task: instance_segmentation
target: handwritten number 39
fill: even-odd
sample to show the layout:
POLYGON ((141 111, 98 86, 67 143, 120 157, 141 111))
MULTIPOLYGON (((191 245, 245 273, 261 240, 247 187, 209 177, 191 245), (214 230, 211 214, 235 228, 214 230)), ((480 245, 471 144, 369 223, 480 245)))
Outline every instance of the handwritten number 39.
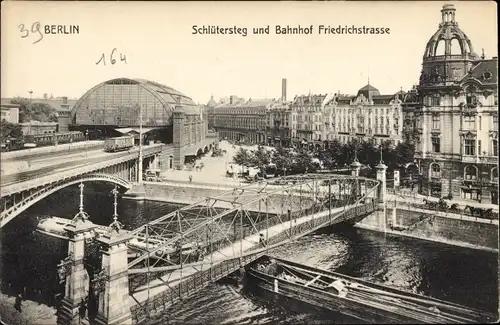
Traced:
MULTIPOLYGON (((41 30, 40 31, 41 26, 40 22, 36 22, 32 24, 31 29, 31 33, 33 34, 38 33, 40 38, 32 43, 35 44, 39 42, 43 39, 43 34, 41 30)), ((28 29, 26 29, 24 24, 21 24, 17 27, 19 28, 21 33, 24 33, 24 35, 21 35, 21 38, 25 38, 29 36, 30 32, 28 29)))

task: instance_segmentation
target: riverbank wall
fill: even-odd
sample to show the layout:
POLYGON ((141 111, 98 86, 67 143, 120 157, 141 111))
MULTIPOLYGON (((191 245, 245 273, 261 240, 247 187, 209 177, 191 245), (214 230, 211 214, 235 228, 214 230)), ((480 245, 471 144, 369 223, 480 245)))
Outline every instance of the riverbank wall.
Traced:
POLYGON ((498 220, 491 220, 471 217, 441 212, 419 209, 402 206, 395 208, 397 213, 394 213, 394 208, 387 208, 383 210, 377 211, 356 224, 356 227, 380 232, 384 232, 396 236, 402 236, 448 244, 458 246, 490 251, 498 253, 498 243, 499 229, 498 220))

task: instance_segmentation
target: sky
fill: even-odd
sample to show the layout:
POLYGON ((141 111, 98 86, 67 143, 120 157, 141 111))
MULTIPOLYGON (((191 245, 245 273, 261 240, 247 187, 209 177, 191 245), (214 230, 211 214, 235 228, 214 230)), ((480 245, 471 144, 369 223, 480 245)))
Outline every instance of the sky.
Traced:
POLYGON ((443 4, 454 3, 456 10, 456 21, 472 42, 475 52, 480 54, 483 48, 487 57, 497 56, 497 28, 496 3, 492 1, 428 2, 399 1, 395 2, 128 2, 4 2, 1 9, 1 97, 28 96, 31 89, 33 98, 42 97, 44 93, 78 98, 97 84, 110 79, 121 77, 149 79, 169 86, 183 93, 199 103, 206 103, 213 94, 216 99, 232 95, 248 98, 277 98, 281 96, 281 78, 287 78, 287 99, 310 92, 315 94, 336 93, 354 94, 369 81, 383 94, 393 94, 401 89, 406 90, 418 82, 425 45, 438 28, 443 4), (336 27, 340 25, 390 28, 390 35, 318 35, 319 25, 336 27), (20 27, 30 30, 37 21, 42 25, 79 25, 79 34, 45 34, 40 42, 32 44, 41 37, 36 33, 27 33, 20 27), (246 27, 248 35, 193 35, 193 26, 246 27), (312 35, 275 35, 275 25, 295 27, 314 27, 312 35), (265 27, 269 25, 270 34, 256 35, 252 33, 252 27, 265 27), (115 65, 109 62, 111 53, 115 47, 115 65), (96 64, 104 53, 107 65, 96 64), (120 60, 120 53, 126 57, 126 62, 120 60))

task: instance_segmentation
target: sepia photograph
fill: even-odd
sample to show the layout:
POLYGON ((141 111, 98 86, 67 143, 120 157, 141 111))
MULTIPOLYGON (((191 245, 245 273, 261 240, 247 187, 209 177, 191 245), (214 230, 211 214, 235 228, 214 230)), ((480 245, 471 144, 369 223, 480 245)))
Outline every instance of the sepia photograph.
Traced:
POLYGON ((499 319, 498 34, 496 1, 441 1, 5 1, 1 2, 0 251, 0 325, 174 325, 389 324, 496 324, 499 319))

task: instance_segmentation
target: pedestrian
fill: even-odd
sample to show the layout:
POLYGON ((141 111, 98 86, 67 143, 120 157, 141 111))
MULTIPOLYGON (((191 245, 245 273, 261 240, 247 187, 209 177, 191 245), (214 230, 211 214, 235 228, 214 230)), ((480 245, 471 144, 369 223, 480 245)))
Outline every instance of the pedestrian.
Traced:
POLYGON ((259 242, 262 246, 266 246, 265 241, 264 235, 261 233, 260 232, 259 238, 259 242))
POLYGON ((14 308, 20 313, 22 312, 22 295, 20 294, 18 294, 15 300, 14 308))
POLYGON ((83 299, 82 300, 79 308, 79 312, 80 322, 83 319, 85 319, 87 308, 87 298, 83 299))
POLYGON ((192 180, 192 175, 189 175, 189 181, 191 184, 192 180))

